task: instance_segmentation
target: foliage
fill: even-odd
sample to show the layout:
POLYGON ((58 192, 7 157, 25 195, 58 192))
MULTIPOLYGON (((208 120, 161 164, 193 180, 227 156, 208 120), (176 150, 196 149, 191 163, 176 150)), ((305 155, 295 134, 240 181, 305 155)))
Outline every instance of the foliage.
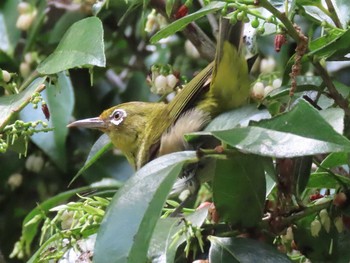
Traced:
POLYGON ((6 0, 0 3, 0 159, 2 169, 0 195, 0 254, 14 261, 40 262, 83 259, 88 263, 93 254, 95 262, 184 262, 201 259, 211 262, 307 262, 349 262, 349 151, 349 84, 348 69, 350 4, 342 0, 329 1, 283 0, 185 1, 176 0, 158 1, 52 1, 32 0, 25 2, 6 0), (259 57, 252 69, 252 103, 222 114, 211 121, 204 130, 184 136, 190 145, 211 145, 162 156, 148 163, 134 174, 125 160, 117 151, 110 151, 112 147, 107 137, 83 130, 68 130, 67 125, 74 117, 94 117, 104 109, 125 101, 167 101, 169 88, 175 92, 215 57, 214 33, 220 16, 229 18, 232 24, 242 20, 249 29, 244 32, 248 59, 258 53, 259 57), (184 208, 169 196, 178 177, 194 168, 198 169, 196 179, 201 185, 199 192, 184 208), (151 93, 155 86, 168 80, 159 96, 151 93), (189 47, 188 41, 198 48, 189 47))

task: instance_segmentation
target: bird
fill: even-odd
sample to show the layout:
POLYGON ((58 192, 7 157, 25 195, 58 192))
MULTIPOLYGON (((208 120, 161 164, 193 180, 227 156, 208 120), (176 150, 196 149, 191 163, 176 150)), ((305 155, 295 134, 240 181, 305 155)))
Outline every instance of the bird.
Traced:
POLYGON ((250 89, 249 68, 242 45, 242 25, 240 21, 233 26, 228 19, 221 17, 214 61, 210 63, 182 88, 170 102, 146 102, 136 101, 123 103, 105 110, 97 117, 79 120, 70 123, 67 127, 76 127, 97 129, 108 135, 113 145, 123 153, 132 167, 138 170, 153 159, 169 153, 186 150, 190 146, 184 139, 184 134, 202 130, 214 117, 221 113, 246 104, 248 100, 250 89))

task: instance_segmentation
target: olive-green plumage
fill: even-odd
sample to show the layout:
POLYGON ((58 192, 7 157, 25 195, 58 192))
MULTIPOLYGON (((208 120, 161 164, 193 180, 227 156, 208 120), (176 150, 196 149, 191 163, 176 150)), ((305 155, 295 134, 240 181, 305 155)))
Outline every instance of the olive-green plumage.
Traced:
POLYGON ((127 102, 106 110, 97 118, 87 119, 74 122, 68 126, 73 126, 99 129, 108 135, 115 147, 120 149, 134 168, 138 169, 151 160, 160 155, 174 151, 183 150, 186 146, 182 139, 183 134, 200 130, 212 118, 224 111, 240 106, 246 102, 249 96, 249 87, 248 66, 239 44, 241 40, 241 26, 232 27, 227 19, 222 19, 219 35, 215 60, 211 63, 190 81, 175 97, 170 103, 127 102))

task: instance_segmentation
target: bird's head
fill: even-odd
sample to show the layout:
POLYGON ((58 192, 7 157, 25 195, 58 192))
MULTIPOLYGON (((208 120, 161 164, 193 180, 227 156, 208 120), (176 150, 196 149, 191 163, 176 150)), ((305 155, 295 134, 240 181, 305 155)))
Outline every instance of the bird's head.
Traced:
POLYGON ((84 128, 97 129, 107 134, 110 138, 115 147, 121 150, 131 164, 135 167, 135 159, 138 152, 140 143, 145 133, 145 129, 149 120, 155 116, 154 114, 162 104, 158 103, 134 102, 129 102, 115 106, 104 111, 102 113, 99 117, 85 119, 76 121, 69 124, 68 127, 79 127, 84 128))

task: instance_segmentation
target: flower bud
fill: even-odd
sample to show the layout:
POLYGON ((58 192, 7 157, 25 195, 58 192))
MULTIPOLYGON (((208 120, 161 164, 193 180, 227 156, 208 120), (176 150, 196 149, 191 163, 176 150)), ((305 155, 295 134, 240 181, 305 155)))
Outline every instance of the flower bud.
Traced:
POLYGON ((63 214, 61 216, 61 226, 63 230, 70 229, 72 227, 73 219, 74 212, 72 211, 70 211, 64 210, 63 214))
POLYGON ((156 16, 156 12, 154 8, 151 13, 147 16, 147 19, 145 27, 145 31, 147 32, 151 32, 157 28, 158 26, 156 16))
POLYGON ((167 88, 167 78, 165 76, 161 75, 160 75, 156 77, 154 81, 154 85, 158 94, 164 94, 164 93, 167 88))
POLYGON ((19 4, 18 2, 17 9, 18 13, 20 14, 24 14, 30 12, 31 8, 30 4, 26 2, 20 2, 19 4))
POLYGON ((275 58, 269 57, 267 58, 263 58, 260 63, 260 72, 265 74, 272 73, 274 71, 276 63, 274 59, 275 58))
POLYGON ((2 70, 2 78, 5 83, 7 83, 11 80, 11 76, 9 72, 5 70, 2 70))
POLYGON ((322 209, 319 214, 321 223, 322 225, 325 229, 328 234, 330 230, 331 221, 330 218, 326 209, 322 209))
POLYGON ((174 76, 176 75, 170 74, 166 76, 167 80, 167 84, 169 88, 174 89, 177 83, 178 83, 178 79, 174 76))
POLYGON ((342 217, 340 216, 336 217, 334 220, 334 224, 338 232, 338 233, 342 233, 345 229, 345 228, 342 217))
POLYGON ((274 79, 272 83, 273 88, 280 88, 282 84, 282 80, 279 78, 275 79, 274 79))
POLYGON ((11 189, 12 190, 16 189, 17 188, 21 185, 23 180, 23 176, 19 173, 15 173, 11 175, 9 176, 11 177, 9 177, 7 182, 11 189))
POLYGON ((310 226, 311 234, 314 237, 318 237, 319 233, 321 229, 321 224, 319 220, 317 219, 316 219, 312 221, 310 226))
POLYGON ((265 88, 263 83, 261 82, 256 82, 252 88, 251 91, 251 97, 256 100, 261 100, 264 96, 264 90, 265 88))
POLYGON ((36 13, 36 9, 35 11, 28 13, 20 14, 20 15, 17 20, 16 25, 17 28, 23 31, 27 31, 29 29, 33 22, 36 17, 37 11, 36 13))
POLYGON ((24 62, 23 61, 20 65, 19 70, 22 77, 25 78, 29 76, 31 71, 30 65, 28 63, 24 62))
POLYGON ((269 85, 265 87, 264 90, 264 97, 266 97, 273 89, 274 91, 274 87, 270 85, 269 85))
POLYGON ((29 171, 36 173, 39 173, 42 169, 44 165, 44 159, 40 156, 33 154, 27 158, 25 165, 25 168, 29 171))

